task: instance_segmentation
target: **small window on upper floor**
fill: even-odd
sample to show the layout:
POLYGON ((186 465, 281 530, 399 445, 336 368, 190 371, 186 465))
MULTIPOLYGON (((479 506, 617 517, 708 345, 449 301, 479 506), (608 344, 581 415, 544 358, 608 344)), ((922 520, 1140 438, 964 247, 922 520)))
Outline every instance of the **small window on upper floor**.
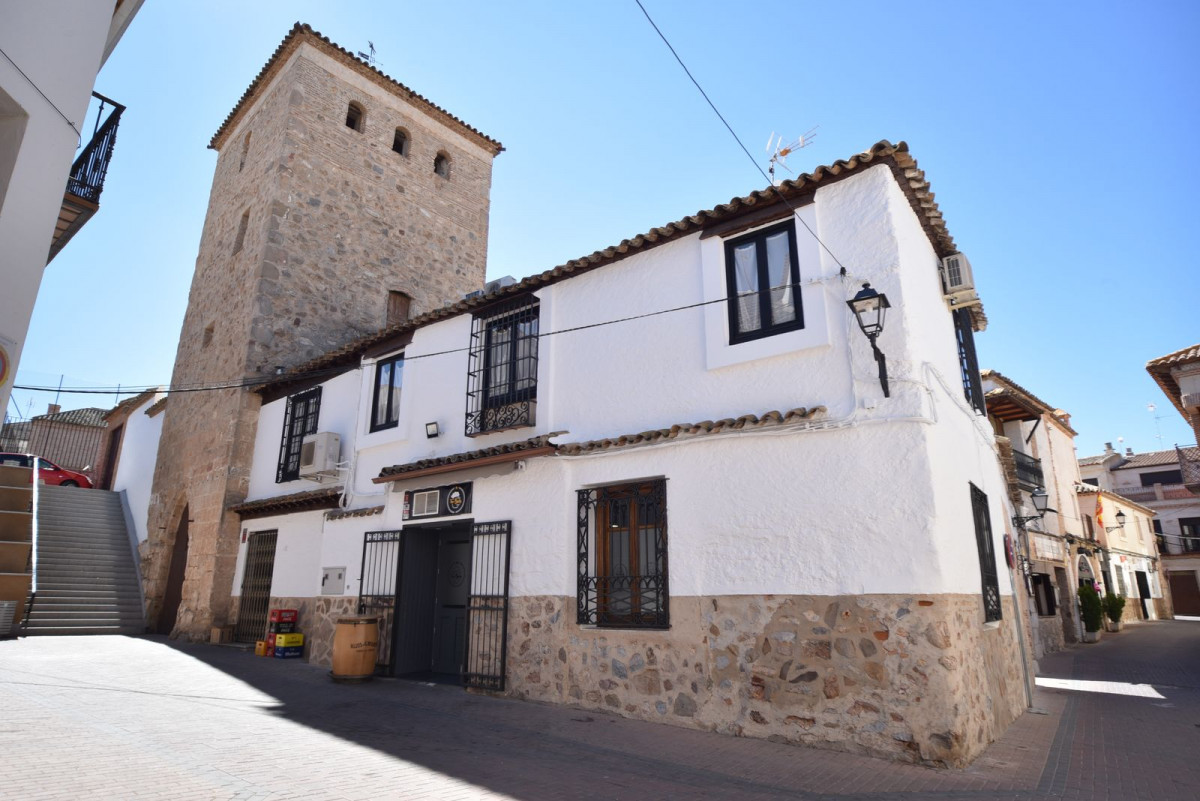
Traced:
POLYGON ((365 112, 362 106, 354 102, 349 103, 346 118, 346 126, 360 133, 364 131, 365 125, 365 112))
POLYGON ((450 178, 450 158, 444 153, 439 152, 435 158, 434 163, 434 173, 446 179, 450 178))
POLYGON ((405 322, 409 319, 411 307, 411 297, 404 292, 389 290, 388 294, 386 314, 386 325, 390 326, 405 322))
POLYGON ((402 128, 396 128, 392 146, 393 151, 403 156, 409 156, 409 151, 410 137, 407 131, 402 128))
POLYGON ((202 348, 206 348, 211 345, 213 339, 215 324, 210 324, 203 330, 202 341, 202 348))
POLYGON ((727 289, 729 301, 728 309, 731 345, 805 327, 799 289, 799 267, 794 222, 789 221, 729 240, 725 244, 727 289))
POLYGON ((232 253, 236 254, 243 249, 244 242, 247 231, 250 211, 247 209, 242 216, 236 236, 232 253))
POLYGON ((377 363, 373 394, 371 423, 370 428, 372 432, 397 426, 402 380, 404 355, 400 354, 377 363))
POLYGON ((248 131, 246 134, 242 144, 239 163, 239 173, 243 170, 246 161, 251 139, 251 132, 248 131))

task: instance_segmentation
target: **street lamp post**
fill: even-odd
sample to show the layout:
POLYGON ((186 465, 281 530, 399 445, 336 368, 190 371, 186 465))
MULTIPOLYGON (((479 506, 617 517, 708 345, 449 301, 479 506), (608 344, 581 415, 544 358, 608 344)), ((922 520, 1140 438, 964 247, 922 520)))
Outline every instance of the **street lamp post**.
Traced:
POLYGON ((878 348, 876 340, 882 331, 886 309, 890 308, 890 304, 885 294, 878 292, 865 282, 862 288, 847 304, 853 311, 860 328, 869 339, 879 370, 879 379, 885 397, 890 397, 885 355, 878 348))

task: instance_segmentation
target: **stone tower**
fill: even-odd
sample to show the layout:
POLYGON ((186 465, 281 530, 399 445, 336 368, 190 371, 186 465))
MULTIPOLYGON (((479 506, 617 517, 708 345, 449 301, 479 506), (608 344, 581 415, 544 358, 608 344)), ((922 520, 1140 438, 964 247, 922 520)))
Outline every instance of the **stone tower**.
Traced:
MULTIPOLYGON (((277 367, 293 367, 406 315, 414 316, 460 297, 484 284, 492 159, 502 150, 501 145, 303 25, 296 24, 249 87, 209 144, 219 153, 172 379, 173 388, 240 382, 273 374, 277 367)), ((190 638, 208 637, 209 626, 227 623, 240 528, 237 516, 224 510, 246 497, 259 401, 259 395, 238 388, 172 393, 167 404, 152 493, 148 535, 142 555, 149 621, 159 630, 190 638)))

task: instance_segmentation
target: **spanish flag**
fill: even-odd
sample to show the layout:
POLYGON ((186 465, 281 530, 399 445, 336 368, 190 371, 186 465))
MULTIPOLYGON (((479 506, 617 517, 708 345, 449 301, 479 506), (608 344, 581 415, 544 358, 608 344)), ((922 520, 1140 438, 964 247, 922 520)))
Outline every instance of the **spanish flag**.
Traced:
POLYGON ((1104 525, 1102 517, 1102 508, 1103 510, 1102 496, 1097 492, 1096 499, 1096 511, 1095 515, 1097 531, 1104 531, 1104 525))

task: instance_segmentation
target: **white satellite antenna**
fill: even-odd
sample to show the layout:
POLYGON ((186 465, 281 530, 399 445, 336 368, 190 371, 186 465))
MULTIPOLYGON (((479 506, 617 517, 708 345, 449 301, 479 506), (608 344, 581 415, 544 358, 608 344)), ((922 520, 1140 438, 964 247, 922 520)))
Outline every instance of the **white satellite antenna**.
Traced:
POLYGON ((777 136, 773 131, 769 137, 765 151, 770 154, 768 174, 773 185, 775 182, 775 169, 777 165, 789 172, 793 172, 786 164, 787 157, 792 153, 809 145, 816 134, 816 130, 820 126, 816 126, 792 142, 785 144, 782 136, 777 136))

